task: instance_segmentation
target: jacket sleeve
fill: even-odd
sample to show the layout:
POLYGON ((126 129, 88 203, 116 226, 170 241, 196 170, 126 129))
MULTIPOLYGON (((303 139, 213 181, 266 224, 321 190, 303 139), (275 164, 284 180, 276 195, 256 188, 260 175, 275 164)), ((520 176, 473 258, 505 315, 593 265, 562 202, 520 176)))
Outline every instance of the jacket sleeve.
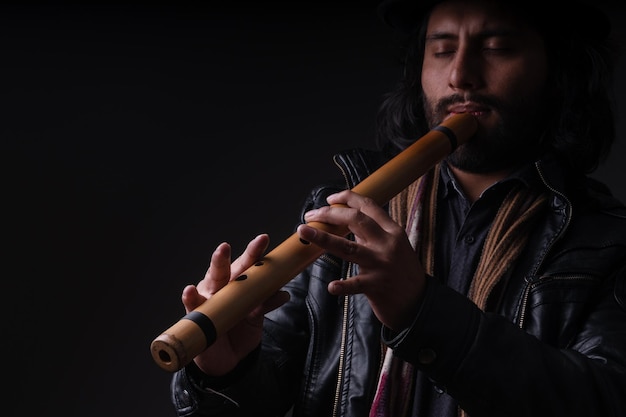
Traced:
POLYGON ((182 417, 219 416, 229 417, 254 415, 259 416, 284 416, 290 406, 290 389, 281 382, 284 378, 280 374, 287 371, 279 363, 287 364, 282 355, 275 357, 265 348, 259 349, 243 361, 236 369, 226 376, 215 378, 205 375, 195 366, 193 362, 174 374, 171 384, 172 401, 177 415, 182 417))
POLYGON ((626 309, 625 305, 626 265, 622 267, 596 291, 597 296, 579 325, 576 334, 566 346, 554 346, 539 339, 500 315, 483 312, 468 299, 430 278, 422 307, 413 325, 402 333, 393 335, 387 330, 383 330, 383 338, 399 357, 414 364, 431 378, 435 384, 452 396, 470 416, 531 416, 572 417, 598 415, 609 417, 626 416, 626 309))

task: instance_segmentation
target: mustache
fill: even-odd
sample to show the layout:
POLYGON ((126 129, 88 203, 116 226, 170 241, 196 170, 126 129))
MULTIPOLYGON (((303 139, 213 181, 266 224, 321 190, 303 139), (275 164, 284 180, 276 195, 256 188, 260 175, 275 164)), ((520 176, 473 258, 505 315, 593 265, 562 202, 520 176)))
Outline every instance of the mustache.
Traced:
POLYGON ((457 94, 453 94, 438 101, 435 107, 437 114, 445 114, 448 108, 456 104, 461 104, 471 102, 477 105, 496 109, 504 107, 502 102, 494 97, 478 94, 463 95, 457 94))

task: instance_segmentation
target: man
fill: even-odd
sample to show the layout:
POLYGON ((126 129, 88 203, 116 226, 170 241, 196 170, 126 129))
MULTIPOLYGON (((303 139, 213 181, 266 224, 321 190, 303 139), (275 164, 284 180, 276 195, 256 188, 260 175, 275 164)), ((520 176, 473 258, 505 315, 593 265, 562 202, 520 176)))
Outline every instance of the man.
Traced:
MULTIPOLYGON (((386 22, 409 35, 404 79, 382 104, 379 123, 383 145, 380 152, 357 150, 336 156, 349 183, 315 189, 304 208, 303 221, 340 225, 350 230, 350 238, 333 235, 303 224, 297 229, 300 237, 326 250, 325 254, 176 374, 172 382, 173 401, 179 416, 280 416, 292 409, 293 416, 622 416, 626 415, 626 210, 602 185, 586 178, 608 151, 614 135, 613 118, 607 91, 612 60, 606 48, 607 22, 602 14, 575 1, 553 16, 531 2, 446 0, 442 1, 386 1, 380 8, 386 22), (383 207, 348 190, 388 158, 455 113, 471 113, 479 126, 474 137, 383 207)), ((214 252, 205 279, 184 289, 181 301, 189 312, 262 257, 269 241, 265 234, 251 241, 244 253, 231 264, 230 246, 223 242, 214 252)))

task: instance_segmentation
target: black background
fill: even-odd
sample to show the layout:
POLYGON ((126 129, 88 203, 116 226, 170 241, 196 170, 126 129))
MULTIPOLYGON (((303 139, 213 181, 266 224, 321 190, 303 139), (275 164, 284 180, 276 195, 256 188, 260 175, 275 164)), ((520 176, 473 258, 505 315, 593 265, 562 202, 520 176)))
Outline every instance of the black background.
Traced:
MULTIPOLYGON (((392 87, 400 71, 392 35, 376 18, 375 1, 341 5, 319 2, 230 2, 217 6, 113 4, 71 5, 0 5, 0 88, 4 224, 3 331, 4 379, 10 416, 174 416, 169 399, 169 374, 152 362, 149 343, 184 314, 179 295, 185 284, 197 282, 205 272, 212 249, 224 240, 231 242, 237 255, 257 233, 269 232, 276 245, 293 232, 301 202, 311 186, 338 175, 330 156, 338 150, 354 146, 373 147, 374 116, 383 94, 392 87)), ((619 140, 609 161, 594 175, 606 181, 625 202, 624 149, 625 64, 621 62, 616 90, 619 140)), ((625 40, 623 9, 608 6, 621 41, 625 40)))

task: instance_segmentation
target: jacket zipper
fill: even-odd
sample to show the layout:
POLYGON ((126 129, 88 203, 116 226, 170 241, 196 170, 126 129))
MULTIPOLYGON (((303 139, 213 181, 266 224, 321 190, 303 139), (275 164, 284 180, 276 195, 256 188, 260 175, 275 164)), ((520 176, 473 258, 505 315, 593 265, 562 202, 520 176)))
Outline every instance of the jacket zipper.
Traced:
MULTIPOLYGON (((546 180, 542 170, 539 165, 539 161, 534 164, 543 184, 552 192, 560 196, 566 201, 568 210, 566 217, 566 222, 560 231, 550 243, 538 262, 530 275, 531 277, 536 275, 538 270, 544 262, 547 255, 555 244, 565 232, 568 228, 571 221, 572 209, 571 201, 561 192, 552 187, 546 180)), ((518 327, 523 328, 526 314, 526 310, 530 291, 537 283, 544 278, 540 278, 539 281, 533 282, 528 281, 528 284, 525 289, 520 307, 520 314, 518 322, 518 327)))
MULTIPOLYGON (((338 373, 333 408, 332 417, 339 417, 339 407, 341 395, 342 384, 344 377, 345 353, 347 340, 348 315, 350 304, 350 300, 349 296, 343 296, 341 300, 343 305, 342 325, 341 342, 339 356, 338 373)), ((352 187, 344 167, 338 160, 336 156, 333 156, 333 161, 340 171, 344 178, 347 188, 352 187)), ((351 276, 352 263, 349 263, 344 280, 347 279, 351 276)))
POLYGON ((339 404, 341 397, 341 387, 343 380, 344 363, 346 356, 346 345, 348 322, 348 310, 350 306, 350 299, 347 295, 343 297, 343 321, 341 327, 341 345, 339 348, 339 368, 337 371, 337 384, 335 387, 335 400, 333 406, 333 417, 337 417, 339 414, 339 404))
POLYGON ((524 292, 524 298, 521 306, 522 310, 520 315, 519 324, 520 328, 524 326, 525 314, 527 305, 530 291, 536 287, 543 282, 550 280, 576 280, 585 281, 594 279, 592 276, 584 275, 567 275, 563 276, 541 276, 536 280, 528 283, 524 292))

